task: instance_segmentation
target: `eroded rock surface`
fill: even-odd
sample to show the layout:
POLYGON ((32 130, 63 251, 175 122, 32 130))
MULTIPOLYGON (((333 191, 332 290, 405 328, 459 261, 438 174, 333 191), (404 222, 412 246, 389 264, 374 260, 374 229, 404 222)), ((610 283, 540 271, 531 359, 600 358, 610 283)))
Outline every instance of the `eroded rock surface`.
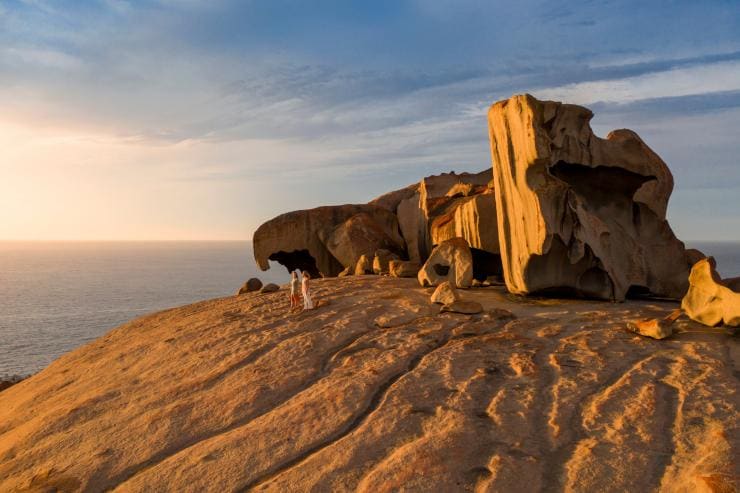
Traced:
MULTIPOLYGON (((501 273, 495 210, 491 176, 491 169, 478 173, 447 173, 425 177, 420 182, 381 196, 367 204, 325 207, 283 214, 263 224, 255 233, 253 242, 256 261, 263 270, 269 268, 269 260, 277 261, 292 271, 297 268, 308 271, 314 276, 335 276, 342 272, 349 274, 353 272, 359 258, 364 254, 372 259, 377 250, 388 250, 399 258, 422 264, 428 257, 434 246, 449 238, 464 237, 475 251, 478 275, 482 280, 488 275, 501 273)), ((381 260, 381 272, 387 272, 387 266, 381 260)))
POLYGON ((41 372, 0 393, 0 491, 291 491, 506 491, 713 491, 734 491, 739 477, 737 363, 740 340, 699 326, 658 343, 624 331, 628 319, 665 316, 675 305, 630 301, 619 305, 585 301, 524 300, 518 304, 501 288, 465 291, 465 298, 482 304, 487 313, 478 315, 438 314, 415 279, 368 276, 311 280, 315 299, 331 302, 310 312, 286 316, 288 301, 282 293, 211 300, 138 318, 62 357, 41 372), (486 318, 494 310, 511 310, 516 320, 486 318))
POLYGON ((689 279, 690 286, 686 295, 682 301, 681 307, 690 318, 705 325, 714 326, 724 323, 726 325, 735 327, 740 326, 740 282, 735 281, 728 283, 722 280, 717 272, 714 259, 710 257, 701 260, 692 267, 689 279))
POLYGON ((283 214, 261 225, 254 234, 253 243, 255 259, 262 270, 269 269, 269 260, 278 262, 291 271, 297 269, 308 271, 313 277, 338 275, 345 267, 354 266, 361 254, 372 256, 379 247, 401 251, 405 249, 395 214, 383 207, 367 204, 356 205, 327 206, 283 214))
POLYGON ((394 260, 389 261, 389 272, 391 276, 398 277, 411 277, 416 278, 421 266, 418 262, 412 261, 394 260))
POLYGON ((446 305, 459 300, 460 296, 454 286, 448 281, 444 281, 437 286, 430 298, 431 303, 446 305))
POLYGON ((688 286, 689 261, 683 245, 674 235, 666 220, 666 208, 674 181, 665 163, 631 130, 615 130, 604 139, 595 136, 590 128, 591 110, 578 106, 538 100, 529 95, 519 95, 493 105, 488 114, 501 254, 506 285, 511 292, 520 294, 554 291, 612 300, 624 300, 628 293, 650 294, 681 299, 688 286))

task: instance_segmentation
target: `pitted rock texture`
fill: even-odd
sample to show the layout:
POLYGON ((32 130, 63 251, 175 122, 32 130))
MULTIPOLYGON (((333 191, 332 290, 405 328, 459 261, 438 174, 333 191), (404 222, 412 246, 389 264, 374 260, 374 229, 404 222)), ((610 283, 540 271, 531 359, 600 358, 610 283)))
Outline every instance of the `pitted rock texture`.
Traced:
POLYGON ((620 301, 628 294, 650 294, 680 299, 688 288, 689 261, 683 245, 674 235, 665 218, 667 204, 673 185, 672 176, 664 162, 631 130, 614 130, 604 140, 594 135, 589 124, 593 114, 584 107, 536 99, 529 95, 519 95, 492 105, 488 115, 501 255, 506 285, 511 292, 521 294, 550 291, 620 301))
POLYGON ((216 491, 335 492, 446 491, 510 492, 571 491, 734 491, 739 476, 737 367, 738 339, 688 320, 672 338, 657 342, 624 331, 627 320, 664 316, 677 304, 633 301, 618 305, 599 302, 514 299, 500 288, 466 291, 465 298, 483 304, 481 315, 437 314, 428 301, 428 292, 411 279, 372 276, 312 280, 314 298, 330 302, 312 311, 286 317, 288 302, 283 293, 245 295, 208 301, 141 317, 58 359, 42 372, 0 392, 0 491, 216 491), (491 319, 489 312, 509 309, 517 318, 491 319))

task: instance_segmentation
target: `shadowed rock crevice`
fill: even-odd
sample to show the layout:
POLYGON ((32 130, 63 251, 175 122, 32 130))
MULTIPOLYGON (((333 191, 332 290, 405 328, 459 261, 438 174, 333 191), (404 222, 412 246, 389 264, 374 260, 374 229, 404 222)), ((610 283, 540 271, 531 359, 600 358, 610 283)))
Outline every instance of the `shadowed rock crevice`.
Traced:
POLYGON ((615 205, 619 206, 632 201, 637 190, 646 182, 658 179, 654 176, 646 176, 617 167, 609 166, 590 166, 562 161, 558 162, 548 168, 550 174, 566 183, 574 191, 585 199, 586 204, 599 208, 603 208, 615 205))
POLYGON ((307 271, 313 277, 319 277, 320 275, 315 260, 307 250, 296 250, 298 251, 288 252, 279 251, 269 256, 269 260, 278 262, 286 268, 290 272, 299 269, 302 271, 307 271))
POLYGON ((493 253, 475 248, 470 247, 473 264, 473 278, 479 281, 483 281, 492 276, 502 276, 503 272, 503 267, 500 254, 493 253))

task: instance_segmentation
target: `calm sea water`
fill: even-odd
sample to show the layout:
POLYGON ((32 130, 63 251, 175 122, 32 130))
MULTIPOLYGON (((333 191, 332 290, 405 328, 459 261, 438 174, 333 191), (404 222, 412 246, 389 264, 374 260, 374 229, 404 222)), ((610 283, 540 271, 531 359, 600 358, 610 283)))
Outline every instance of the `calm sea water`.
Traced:
MULTIPOLYGON (((38 371, 62 354, 98 337, 119 324, 147 313, 200 300, 232 295, 247 278, 255 276, 266 282, 285 283, 288 279, 287 271, 277 264, 266 272, 259 272, 254 263, 250 242, 79 243, 35 242, 0 242, 0 376, 16 374, 24 375, 38 371)), ((695 242, 688 245, 716 258, 722 277, 740 276, 740 243, 719 243, 695 242)))
POLYGON ((0 242, 0 375, 25 374, 37 372, 59 356, 103 334, 117 325, 144 314, 201 300, 231 295, 250 277, 258 277, 265 282, 287 283, 287 270, 276 264, 267 272, 260 272, 254 263, 250 242, 0 242))

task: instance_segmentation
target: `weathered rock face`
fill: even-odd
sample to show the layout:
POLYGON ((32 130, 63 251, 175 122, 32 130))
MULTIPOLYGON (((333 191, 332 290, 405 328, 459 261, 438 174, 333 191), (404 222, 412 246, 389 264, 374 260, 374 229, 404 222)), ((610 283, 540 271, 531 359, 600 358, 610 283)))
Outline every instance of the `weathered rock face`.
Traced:
MULTIPOLYGON (((451 230, 459 229, 464 237, 469 234, 473 238, 481 236, 477 232, 470 234, 481 223, 475 218, 461 214, 455 215, 455 208, 472 200, 474 194, 486 191, 491 179, 491 172, 486 170, 477 174, 463 173, 459 174, 451 173, 432 176, 422 179, 414 193, 410 195, 407 190, 401 197, 406 197, 399 201, 396 210, 402 234, 406 242, 409 259, 421 262, 428 257, 434 245, 438 243, 433 240, 430 226, 437 215, 450 215, 457 220, 457 225, 453 224, 451 230), (465 219, 474 219, 468 224, 463 224, 465 219), (457 200, 462 197, 467 200, 457 200)), ((495 210, 493 204, 493 197, 489 195, 490 207, 481 211, 485 216, 482 222, 486 230, 490 229, 491 221, 495 221, 495 210)), ((487 243, 494 253, 498 252, 497 240, 495 245, 487 243)), ((375 200, 387 199, 387 195, 375 200)))
POLYGON ((491 226, 491 219, 496 218, 495 199, 492 189, 485 188, 483 192, 472 196, 466 196, 453 200, 437 215, 433 219, 429 228, 432 244, 437 245, 450 238, 462 237, 467 241, 470 247, 495 254, 499 254, 498 228, 491 226))
POLYGON ((389 263, 389 272, 391 276, 396 277, 416 277, 421 267, 419 263, 414 261, 392 260, 389 263))
POLYGON ((400 260, 398 255, 386 249, 378 249, 375 253, 373 260, 372 269, 374 274, 378 275, 385 274, 389 274, 389 265, 390 261, 395 260, 400 260))
POLYGON ((613 300, 623 300, 629 291, 679 298, 686 292, 689 266, 683 243, 675 237, 665 218, 667 203, 674 183, 666 164, 631 130, 615 130, 605 139, 597 138, 590 129, 591 110, 578 106, 538 100, 529 95, 519 95, 493 105, 488 114, 501 256, 507 289, 518 294, 548 291, 562 292, 613 300))
POLYGON ((369 214, 363 212, 354 215, 333 229, 326 239, 325 245, 334 258, 344 266, 354 265, 362 255, 372 256, 377 250, 392 251, 403 251, 403 242, 397 232, 397 227, 393 221, 385 218, 387 224, 383 225, 369 214), (396 234, 394 239, 390 236, 395 228, 396 234))
POLYGON ((440 243, 433 251, 418 274, 419 283, 423 286, 436 286, 448 280, 454 287, 467 288, 471 286, 473 278, 473 258, 467 242, 462 238, 454 238, 440 243))
POLYGON ((716 270, 714 259, 710 257, 699 261, 693 266, 689 278, 690 286, 686 295, 682 301, 681 307, 691 319, 709 326, 715 326, 721 323, 731 326, 740 326, 740 286, 735 287, 736 282, 730 283, 722 280, 716 270))
MULTIPOLYGON (((332 276, 353 273, 360 257, 365 254, 372 260, 376 250, 388 250, 400 259, 408 259, 419 264, 425 261, 435 245, 453 237, 464 237, 473 248, 477 276, 484 280, 487 275, 501 273, 491 173, 490 169, 479 173, 448 173, 426 177, 417 183, 383 195, 364 205, 343 205, 291 212, 277 217, 263 224, 254 234, 254 252, 258 265, 264 270, 269 268, 269 260, 277 261, 291 270, 298 269, 309 271, 313 276, 332 276)), ((387 271, 387 265, 381 260, 381 272, 387 271)))
POLYGON ((253 245, 255 258, 262 271, 269 268, 269 260, 277 261, 291 271, 297 268, 308 271, 313 277, 323 276, 335 276, 345 268, 354 265, 361 254, 366 253, 371 255, 379 248, 386 248, 404 251, 404 243, 399 231, 396 216, 385 208, 375 205, 365 204, 318 207, 314 209, 290 212, 279 216, 261 225, 254 234, 253 245))

